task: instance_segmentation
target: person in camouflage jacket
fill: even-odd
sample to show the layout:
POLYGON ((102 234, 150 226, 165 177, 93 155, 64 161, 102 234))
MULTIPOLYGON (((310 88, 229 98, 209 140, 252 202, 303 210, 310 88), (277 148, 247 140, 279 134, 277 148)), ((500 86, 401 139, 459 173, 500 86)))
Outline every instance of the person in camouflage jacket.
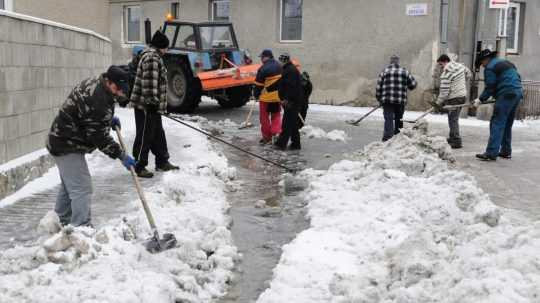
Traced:
POLYGON ((106 73, 85 80, 75 87, 61 107, 51 126, 46 145, 48 150, 54 158, 60 173, 61 185, 55 206, 55 210, 63 225, 71 224, 74 226, 91 225, 90 207, 92 190, 91 178, 84 155, 98 149, 113 159, 120 159, 127 169, 135 165, 135 160, 124 152, 110 135, 111 127, 120 126, 119 118, 114 117, 114 106, 118 98, 123 97, 127 87, 127 73, 112 65, 106 73))
POLYGON ((179 168, 168 161, 169 156, 165 133, 163 128, 161 114, 166 113, 167 105, 167 71, 162 56, 166 53, 169 43, 167 36, 160 31, 157 31, 152 38, 150 46, 132 60, 132 64, 137 66, 136 75, 133 88, 131 93, 130 100, 134 108, 136 127, 136 135, 133 147, 133 154, 137 162, 135 170, 139 177, 148 178, 153 177, 153 173, 147 170, 148 161, 148 157, 150 150, 155 156, 155 160, 156 170, 162 171, 166 171, 179 168))

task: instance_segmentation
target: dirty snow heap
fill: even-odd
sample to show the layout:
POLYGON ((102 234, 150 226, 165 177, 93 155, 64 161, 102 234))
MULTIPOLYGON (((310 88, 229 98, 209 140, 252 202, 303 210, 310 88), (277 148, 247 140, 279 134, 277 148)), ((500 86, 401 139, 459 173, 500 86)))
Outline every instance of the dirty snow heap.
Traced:
POLYGON ((385 143, 374 143, 345 160, 335 164, 327 171, 304 170, 301 177, 309 179, 310 184, 306 192, 311 227, 298 235, 296 239, 283 247, 283 255, 274 272, 270 287, 258 298, 260 303, 295 302, 374 302, 457 302, 461 303, 496 302, 538 302, 540 295, 540 225, 529 222, 511 222, 478 186, 471 176, 449 168, 453 159, 444 138, 427 136, 418 131, 404 130, 402 134, 385 143))

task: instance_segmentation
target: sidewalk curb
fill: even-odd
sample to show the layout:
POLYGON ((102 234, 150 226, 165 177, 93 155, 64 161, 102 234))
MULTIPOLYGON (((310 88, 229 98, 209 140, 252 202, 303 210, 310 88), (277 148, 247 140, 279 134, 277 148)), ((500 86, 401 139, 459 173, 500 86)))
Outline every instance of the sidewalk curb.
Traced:
POLYGON ((18 190, 31 181, 42 176, 45 173, 52 167, 56 165, 53 158, 50 154, 44 154, 33 160, 22 164, 8 170, 0 172, 0 199, 2 199, 18 190))

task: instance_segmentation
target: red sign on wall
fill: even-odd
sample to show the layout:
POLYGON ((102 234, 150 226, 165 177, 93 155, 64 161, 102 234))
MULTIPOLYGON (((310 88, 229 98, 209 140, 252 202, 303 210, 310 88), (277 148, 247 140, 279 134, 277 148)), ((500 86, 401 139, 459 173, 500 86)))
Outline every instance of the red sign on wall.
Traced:
POLYGON ((489 0, 489 6, 490 8, 499 9, 506 9, 509 7, 510 1, 511 0, 489 0))

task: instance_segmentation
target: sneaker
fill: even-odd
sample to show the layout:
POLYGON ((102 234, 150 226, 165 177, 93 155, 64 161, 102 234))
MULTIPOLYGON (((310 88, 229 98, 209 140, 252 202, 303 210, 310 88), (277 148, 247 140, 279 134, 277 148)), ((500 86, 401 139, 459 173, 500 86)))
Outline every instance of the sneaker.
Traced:
POLYGON ((143 169, 136 169, 137 176, 141 178, 151 178, 155 175, 153 173, 149 171, 145 168, 141 168, 143 169))
POLYGON ((496 161, 497 157, 493 156, 483 153, 484 154, 477 154, 476 157, 477 158, 482 161, 496 161))
POLYGON ((449 144, 452 149, 461 149, 462 147, 462 145, 460 144, 449 144))
POLYGON ((165 162, 167 163, 157 166, 156 167, 156 171, 163 171, 178 170, 179 168, 178 166, 174 165, 169 162, 165 162))
POLYGON ((505 159, 511 159, 512 157, 512 155, 511 154, 503 153, 499 153, 499 155, 498 156, 505 159))

